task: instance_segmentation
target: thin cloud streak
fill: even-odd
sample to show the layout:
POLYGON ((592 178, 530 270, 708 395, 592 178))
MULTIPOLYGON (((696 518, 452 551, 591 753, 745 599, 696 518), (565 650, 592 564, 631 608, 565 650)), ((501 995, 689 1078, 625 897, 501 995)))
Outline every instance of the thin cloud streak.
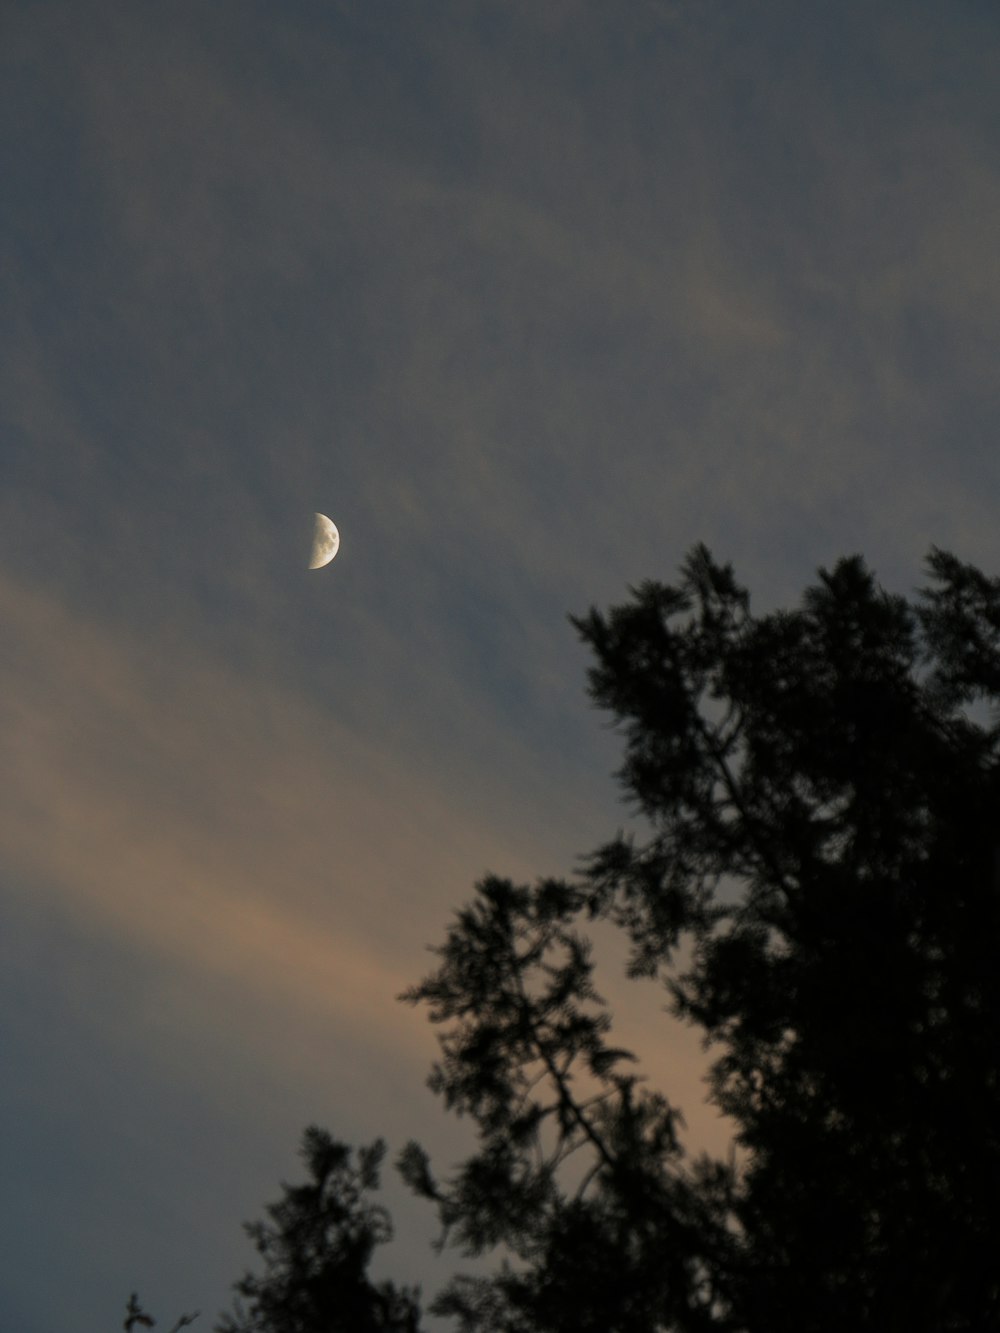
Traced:
MULTIPOLYGON (((242 902, 260 911, 259 897, 280 893, 287 904, 317 910, 326 894, 332 924, 355 931, 354 949, 366 932, 377 932, 382 948, 399 949, 428 904, 413 902, 399 914, 398 885, 384 882, 390 864, 436 847, 433 870, 447 881, 472 858, 478 866, 496 845, 486 830, 457 828, 440 786, 441 775, 416 774, 405 758, 389 757, 382 740, 369 741, 276 690, 198 658, 190 644, 134 643, 81 621, 66 609, 5 580, 0 586, 0 605, 17 647, 4 675, 5 724, 15 788, 2 810, 6 845, 42 876, 70 874, 102 910, 127 912, 131 930, 147 919, 149 939, 163 938, 171 914, 188 910, 198 917, 200 893, 229 895, 222 880, 239 889, 242 902), (387 898, 395 904, 397 937, 386 937, 383 911, 387 898), (396 809, 391 829, 385 827, 385 801, 396 809), (339 842, 356 861, 336 863, 339 842), (133 903, 122 901, 131 882, 133 903)), ((167 933, 177 943, 186 931, 180 922, 167 933)), ((204 924, 218 919, 213 907, 204 924)))
MULTIPOLYGON (((491 804, 491 824, 455 824, 456 798, 440 787, 448 772, 428 776, 289 698, 191 656, 164 658, 162 644, 138 645, 78 621, 71 612, 4 580, 0 582, 0 610, 22 657, 0 677, 5 731, 16 796, 0 808, 0 830, 9 882, 30 895, 55 895, 54 907, 146 958, 151 973, 169 992, 171 968, 258 996, 327 1027, 330 1040, 355 1044, 362 1014, 365 1045, 381 1047, 387 1059, 411 1064, 418 1084, 434 1043, 425 1019, 415 1023, 394 997, 427 969, 425 945, 439 941, 451 912, 472 892, 472 879, 489 868, 530 880, 550 847, 521 848, 497 840, 497 829, 524 817, 523 793, 511 793, 507 819, 491 804), (384 823, 387 806, 395 811, 391 828, 384 823)), ((662 1039, 640 1008, 628 1022, 657 1064, 662 1039)), ((665 1046, 688 1064, 681 1081, 698 1077, 681 1035, 665 1046)))

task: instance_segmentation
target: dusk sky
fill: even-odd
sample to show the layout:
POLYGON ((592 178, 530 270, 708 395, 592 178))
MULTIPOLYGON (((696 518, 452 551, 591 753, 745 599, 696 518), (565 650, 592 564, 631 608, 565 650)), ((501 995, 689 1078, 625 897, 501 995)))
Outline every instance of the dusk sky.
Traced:
MULTIPOLYGON (((437 1044, 426 1014, 394 998, 434 966, 429 952, 481 876, 564 874, 632 818, 613 777, 622 742, 585 697, 586 654, 566 617, 620 601, 644 578, 670 579, 698 540, 749 587, 755 612, 796 602, 819 568, 860 551, 885 587, 911 596, 932 543, 1000 574, 1000 9, 991 2, 711 0, 172 0, 7 0, 0 15, 0 377, 0 1060, 0 1328, 6 1333, 92 1333, 119 1328, 132 1289, 166 1329, 181 1311, 202 1310, 194 1333, 207 1333, 254 1253, 241 1228, 300 1175, 299 1136, 312 1121, 349 1143, 422 1141, 443 1173, 472 1140, 424 1087, 437 1044), (343 545, 326 569, 306 569, 314 510, 336 521, 343 545)), ((596 978, 651 1079, 686 1111, 689 1144, 724 1152, 727 1128, 706 1103, 698 1038, 664 1016, 665 994, 615 971, 596 978)), ((383 1184, 399 1233, 375 1271, 424 1286, 425 1305, 462 1259, 430 1251, 435 1221, 386 1167, 383 1184)))

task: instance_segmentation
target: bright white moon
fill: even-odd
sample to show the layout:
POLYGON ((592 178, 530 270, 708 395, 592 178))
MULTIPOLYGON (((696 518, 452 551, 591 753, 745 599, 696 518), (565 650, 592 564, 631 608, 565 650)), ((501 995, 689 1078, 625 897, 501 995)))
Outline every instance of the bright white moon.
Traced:
POLYGON ((312 546, 309 564, 309 569, 318 569, 331 562, 339 550, 340 538, 336 525, 325 515, 316 512, 314 525, 312 546))

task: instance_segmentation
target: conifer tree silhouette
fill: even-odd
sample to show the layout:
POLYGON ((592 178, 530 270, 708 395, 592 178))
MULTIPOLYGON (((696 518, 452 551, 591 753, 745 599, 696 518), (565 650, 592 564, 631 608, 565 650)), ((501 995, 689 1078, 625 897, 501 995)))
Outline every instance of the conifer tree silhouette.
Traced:
MULTIPOLYGON (((624 732, 623 787, 644 827, 602 844, 575 878, 526 886, 488 875, 449 926, 433 972, 402 998, 427 1007, 442 1049, 429 1081, 448 1111, 472 1118, 478 1149, 441 1181, 415 1141, 397 1159, 404 1180, 439 1213, 441 1240, 469 1256, 502 1255, 489 1275, 456 1275, 429 1308, 467 1333, 956 1333, 1000 1328, 1000 582, 932 547, 928 563, 933 582, 912 601, 883 591, 858 555, 822 571, 796 609, 755 616, 732 571, 695 546, 676 585, 643 583, 623 605, 573 621, 594 655, 590 694, 624 732), (712 1054, 710 1097, 735 1121, 738 1152, 721 1161, 686 1153, 679 1108, 643 1082, 635 1056, 612 1042, 612 1016, 595 987, 587 923, 609 921, 629 938, 631 976, 657 978, 674 1017, 699 1028, 712 1054), (976 721, 971 705, 991 706, 993 722, 976 721)), ((361 1269, 382 1224, 334 1238, 338 1279, 367 1294, 361 1269)), ((227 1333, 319 1333, 340 1323, 286 1323, 227 1325, 227 1333)), ((278 1266, 304 1299, 314 1259, 297 1268, 278 1266)), ((311 1240, 294 1240, 288 1213, 278 1232, 320 1262, 311 1240)), ((410 1325, 354 1324, 353 1328, 418 1326, 416 1305, 399 1306, 410 1325)))

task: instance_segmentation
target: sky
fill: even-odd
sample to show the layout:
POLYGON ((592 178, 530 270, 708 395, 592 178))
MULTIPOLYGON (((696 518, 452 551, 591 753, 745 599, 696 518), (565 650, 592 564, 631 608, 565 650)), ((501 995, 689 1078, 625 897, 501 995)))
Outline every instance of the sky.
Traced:
MULTIPOLYGON (((241 1229, 301 1173, 296 1151, 307 1123, 352 1144, 419 1138, 443 1173, 473 1140, 424 1087, 437 1044, 426 1014, 395 999, 434 966, 429 952, 482 875, 565 875, 632 818, 613 777, 622 742, 586 697, 587 656, 567 617, 623 601, 643 578, 671 579, 696 541, 733 566, 758 612, 796 603, 818 568, 860 551, 886 588, 912 596, 933 543, 993 574, 1000 570, 997 336, 1000 319, 1000 14, 991 2, 594 0, 174 0, 6 0, 0 15, 0 1173, 0 1328, 18 1333, 91 1333, 119 1326, 131 1290, 164 1326, 194 1308, 207 1331, 254 1254, 241 1229), (338 523, 341 551, 324 570, 306 569, 314 511, 338 523)), ((670 1022, 653 983, 627 983, 610 943, 598 983, 653 1082, 685 1110, 689 1145, 724 1152, 728 1129, 706 1102, 698 1037, 670 1022)), ((435 1223, 385 1169, 384 1190, 398 1229, 377 1270, 435 1292, 462 1261, 430 1250, 435 1223)))

